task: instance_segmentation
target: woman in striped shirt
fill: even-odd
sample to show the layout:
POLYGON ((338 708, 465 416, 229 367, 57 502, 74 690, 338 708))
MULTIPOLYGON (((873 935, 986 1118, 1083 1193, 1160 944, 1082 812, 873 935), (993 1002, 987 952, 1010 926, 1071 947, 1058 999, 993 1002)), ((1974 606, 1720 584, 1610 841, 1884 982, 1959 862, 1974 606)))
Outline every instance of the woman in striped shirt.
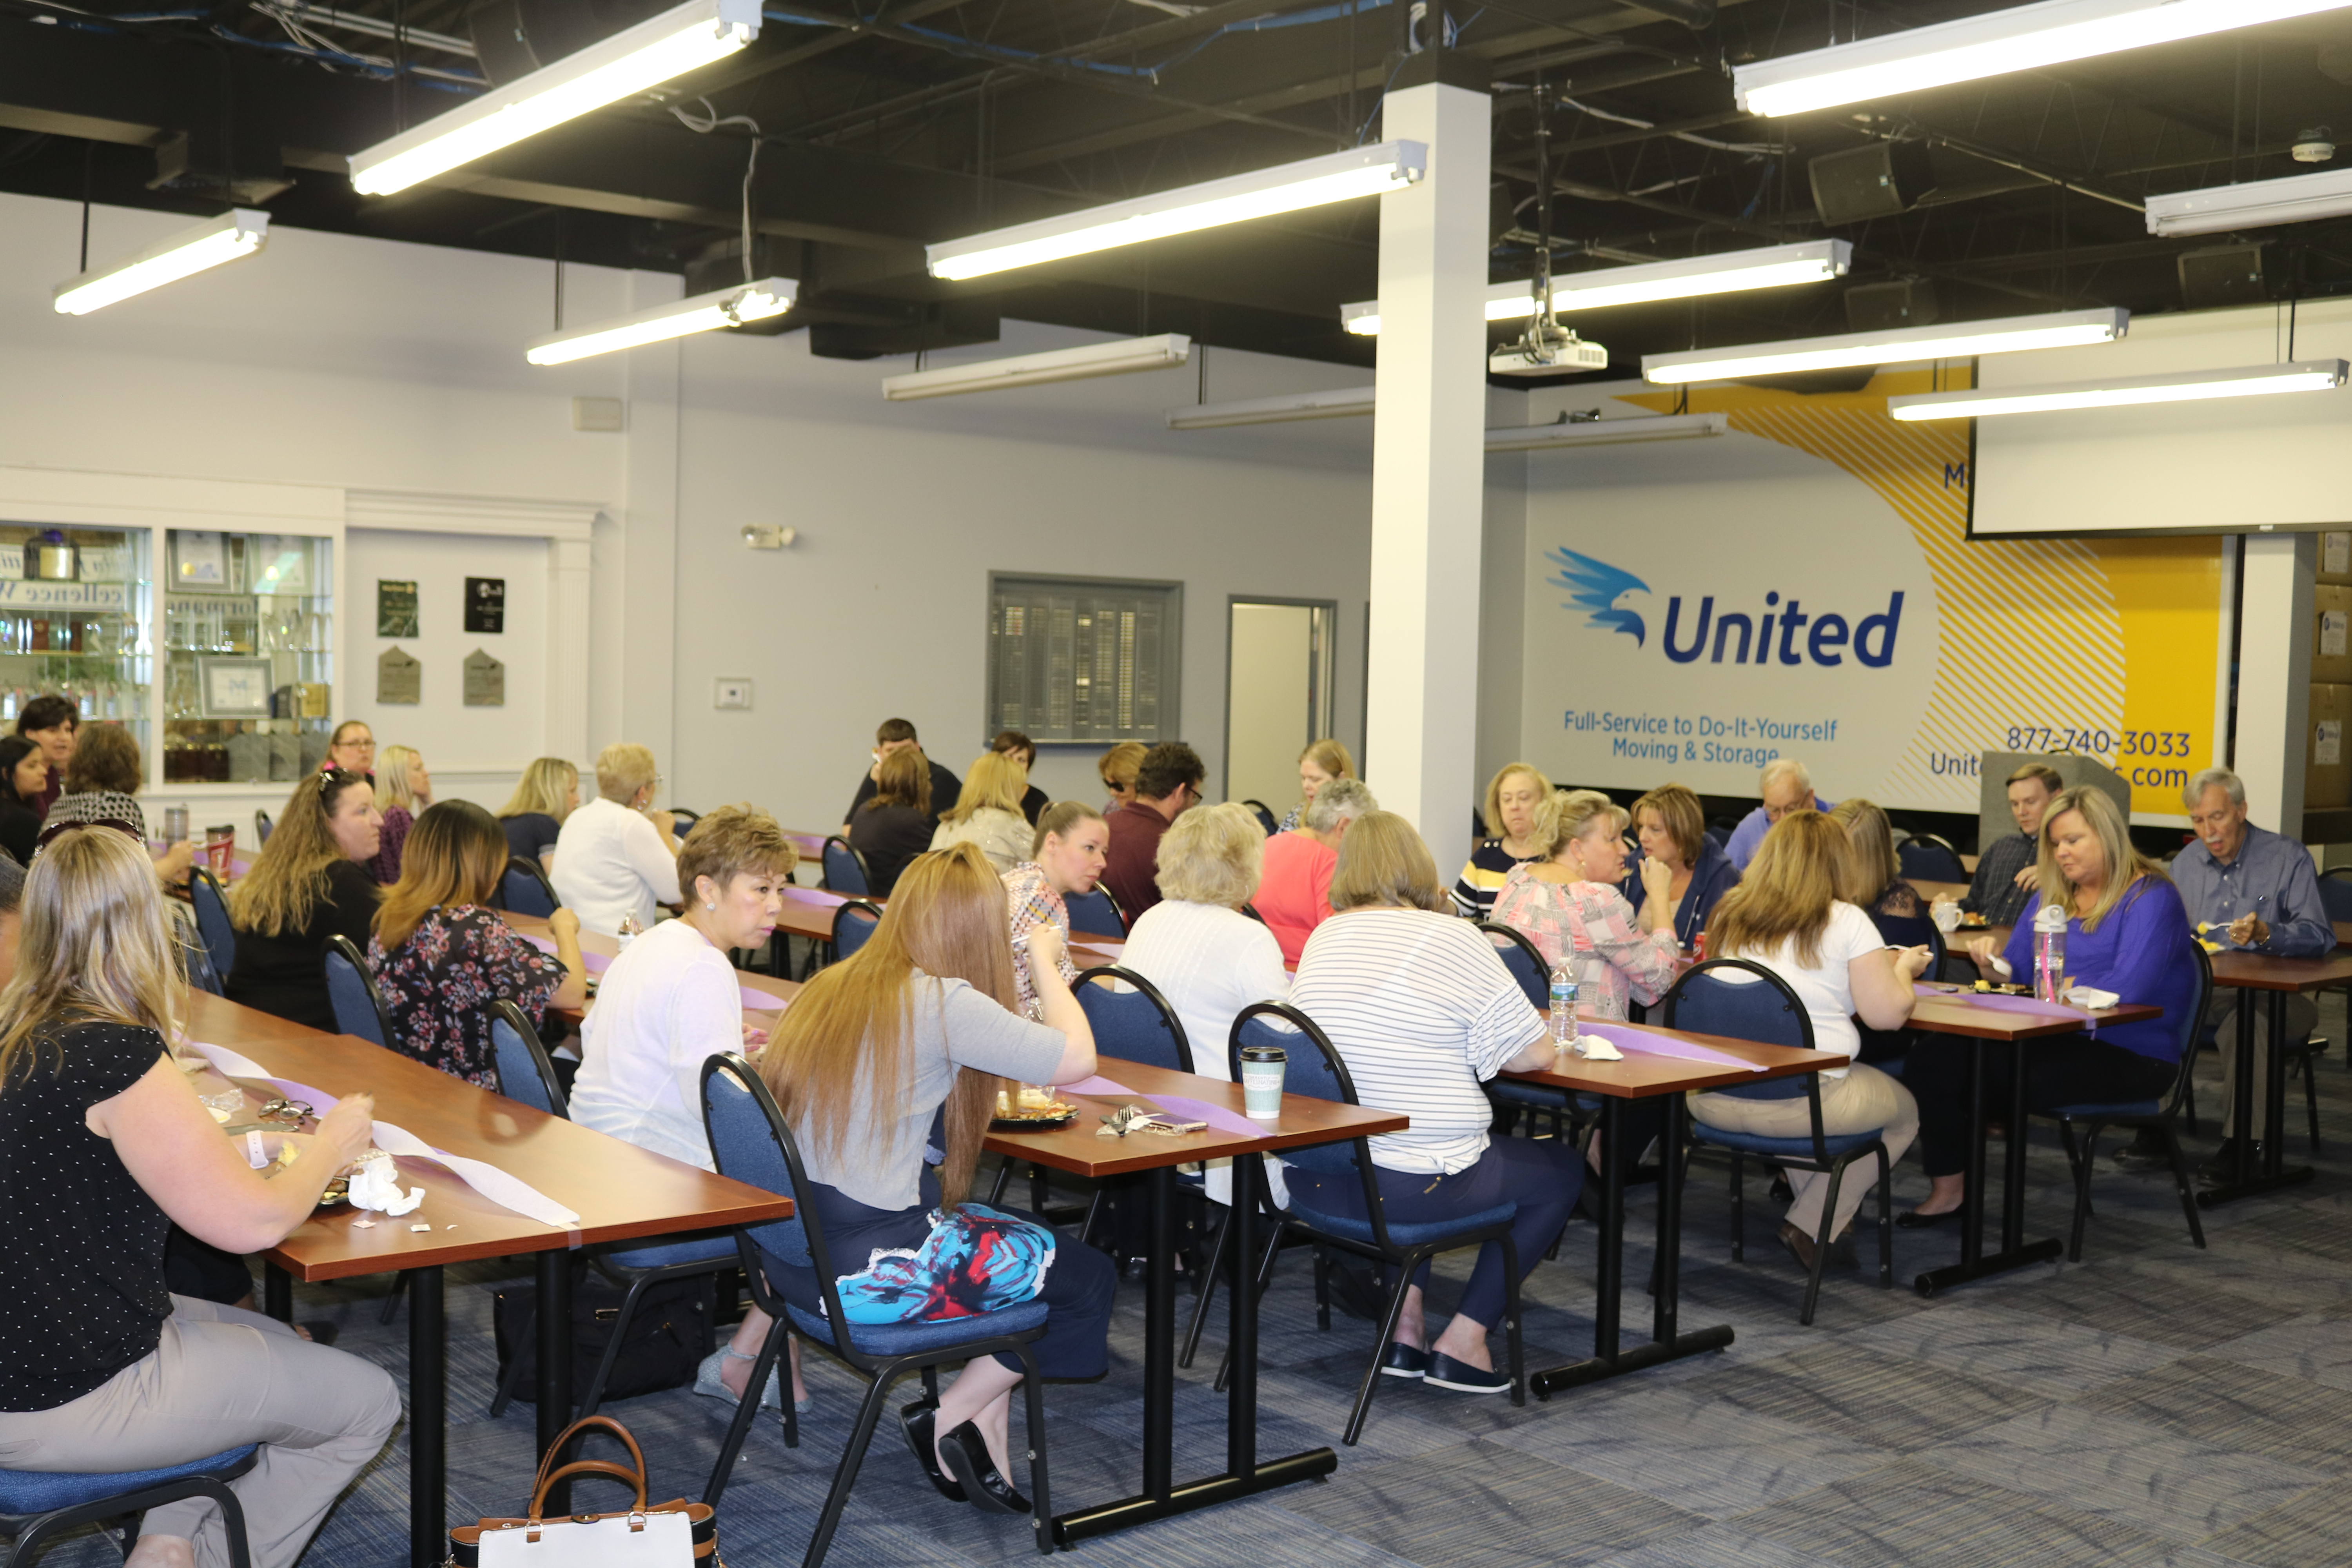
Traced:
MULTIPOLYGON (((1512 1235, 1523 1279, 1561 1232, 1580 1190, 1584 1170, 1572 1146, 1487 1136, 1493 1112, 1482 1085, 1501 1070, 1550 1067, 1558 1055, 1543 1019, 1506 969, 1487 936, 1452 914, 1430 852, 1408 820, 1376 810, 1356 819, 1342 842, 1329 895, 1334 914, 1308 938, 1290 1000, 1324 1029, 1348 1067, 1362 1105, 1409 1113, 1411 1128, 1369 1141, 1384 1210, 1391 1223, 1426 1223, 1456 1218, 1516 1202, 1512 1235)), ((1509 1381, 1495 1370, 1486 1334, 1504 1310, 1503 1249, 1491 1242, 1483 1247, 1455 1316, 1433 1344, 1423 1319, 1426 1264, 1410 1285, 1383 1372, 1465 1393, 1504 1393, 1509 1381)), ((1360 1178, 1287 1171, 1296 1207, 1360 1217, 1365 1210, 1360 1178)))

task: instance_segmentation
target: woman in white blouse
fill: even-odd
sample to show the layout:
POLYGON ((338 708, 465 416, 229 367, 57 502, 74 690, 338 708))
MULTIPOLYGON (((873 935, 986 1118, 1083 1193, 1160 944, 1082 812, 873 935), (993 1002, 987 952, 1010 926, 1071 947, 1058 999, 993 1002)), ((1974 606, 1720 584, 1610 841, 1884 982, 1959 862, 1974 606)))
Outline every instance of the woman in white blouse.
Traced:
MULTIPOLYGON (((1291 1001, 1324 1029, 1349 1070, 1362 1105, 1410 1114, 1410 1129, 1370 1140, 1384 1210, 1391 1223, 1429 1223, 1461 1217, 1515 1201, 1512 1237, 1523 1279, 1559 1236, 1582 1184, 1583 1167, 1571 1144, 1487 1136, 1494 1111, 1481 1085, 1501 1070, 1548 1068, 1558 1058, 1549 1030, 1484 933, 1452 914, 1431 854, 1409 821, 1377 810, 1357 818, 1343 839, 1329 894, 1335 913, 1310 936, 1292 986, 1291 1001)), ((1427 1335, 1422 1306, 1427 1267, 1412 1280, 1382 1371, 1467 1394, 1506 1393, 1509 1379, 1495 1371, 1486 1335, 1502 1313, 1506 1293, 1502 1248, 1493 1242, 1483 1247, 1454 1317, 1433 1343, 1427 1335)), ((1294 1208, 1362 1216, 1360 1179, 1292 1169, 1287 1174, 1294 1208)))
POLYGON ((624 916, 633 918, 641 931, 653 928, 659 905, 681 902, 674 815, 649 807, 661 781, 652 752, 641 744, 617 742, 604 749, 595 762, 599 797, 571 814, 563 823, 556 843, 556 864, 550 877, 560 900, 578 914, 583 930, 617 936, 624 916))
POLYGON ((930 843, 936 851, 969 841, 978 847, 1000 876, 1029 858, 1034 831, 1022 810, 1027 775, 1018 755, 991 752, 976 761, 967 773, 955 806, 943 814, 930 843))

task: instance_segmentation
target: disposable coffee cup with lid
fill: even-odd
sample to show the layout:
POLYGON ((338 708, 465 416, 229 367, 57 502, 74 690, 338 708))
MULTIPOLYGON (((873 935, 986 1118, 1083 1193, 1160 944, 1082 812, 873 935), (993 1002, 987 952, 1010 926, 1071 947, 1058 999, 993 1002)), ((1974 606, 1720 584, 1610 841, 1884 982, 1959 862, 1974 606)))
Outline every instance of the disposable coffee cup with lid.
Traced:
POLYGON ((1241 1079, 1244 1092, 1244 1114, 1255 1119, 1274 1120, 1280 1117, 1287 1054, 1283 1047, 1255 1043, 1239 1048, 1241 1079))

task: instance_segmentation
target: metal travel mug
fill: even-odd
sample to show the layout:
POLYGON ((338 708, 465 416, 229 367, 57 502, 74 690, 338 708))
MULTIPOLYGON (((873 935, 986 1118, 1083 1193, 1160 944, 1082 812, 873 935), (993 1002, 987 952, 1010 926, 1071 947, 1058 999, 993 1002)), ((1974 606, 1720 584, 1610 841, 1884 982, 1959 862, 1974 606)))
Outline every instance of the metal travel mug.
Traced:
POLYGON ((164 814, 164 840, 167 845, 175 845, 189 841, 190 817, 189 808, 185 806, 166 807, 164 814))
POLYGON ((1280 1116, 1287 1052, 1279 1046, 1248 1045, 1239 1049, 1241 1079, 1244 1088, 1245 1114, 1253 1119, 1274 1120, 1280 1116))

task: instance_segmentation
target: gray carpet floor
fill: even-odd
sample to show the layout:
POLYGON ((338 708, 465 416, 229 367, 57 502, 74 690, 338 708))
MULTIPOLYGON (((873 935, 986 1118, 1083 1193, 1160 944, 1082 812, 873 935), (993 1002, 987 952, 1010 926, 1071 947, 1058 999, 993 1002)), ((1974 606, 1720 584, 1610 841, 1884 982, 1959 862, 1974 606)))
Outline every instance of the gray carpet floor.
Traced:
MULTIPOLYGON (((1751 1175, 1748 1260, 1732 1264, 1722 1168, 1697 1169, 1687 1194, 1683 1325, 1732 1324, 1730 1348, 1525 1406, 1388 1381, 1363 1436, 1330 1479, 1083 1545, 1081 1561, 1152 1568, 1599 1565, 1612 1568, 2060 1565, 2333 1568, 2352 1561, 2352 1091, 2340 998, 2326 1000, 2322 1023, 2336 1046, 2318 1067, 2324 1149, 2313 1184, 2206 1214, 2208 1250, 2191 1247, 2168 1178, 2101 1163, 2084 1262, 2050 1264, 1924 1301, 1908 1288, 1914 1273, 1958 1258, 1957 1231, 1895 1232, 1896 1289, 1833 1268, 1813 1327, 1797 1324, 1802 1278, 1770 1239, 1774 1210, 1751 1175)), ((772 1417, 756 1425, 721 1509, 721 1550, 734 1568, 799 1562, 854 1415, 858 1384, 812 1356, 815 1407, 793 1450, 772 1417)), ((877 1436, 829 1559, 842 1567, 1015 1562, 1032 1553, 1027 1526, 940 1500, 920 1477, 890 1423, 877 1436)), ((1373 1330, 1343 1315, 1318 1332, 1306 1256, 1292 1254, 1263 1307, 1262 1455, 1337 1444, 1373 1330)), ((520 1511, 534 1466, 530 1407, 491 1419, 490 1292, 510 1270, 477 1270, 450 1280, 450 1519, 520 1511)), ((1111 1373, 1098 1384, 1052 1386, 1047 1424, 1053 1497, 1063 1510, 1138 1489, 1142 1306, 1129 1287, 1113 1322, 1111 1373)), ((403 1436, 345 1497, 303 1560, 313 1568, 394 1568, 406 1561, 406 1450, 403 1436)), ((610 1405, 648 1451, 657 1495, 700 1495, 730 1410, 680 1389, 610 1405)), ((1525 1336, 1531 1367, 1590 1353, 1594 1230, 1580 1221, 1528 1283, 1525 1336)), ((345 1348, 404 1373, 405 1326, 376 1323, 384 1280, 300 1291, 298 1316, 338 1321, 345 1348)), ((1223 1334, 1219 1310, 1196 1367, 1179 1373, 1179 1478, 1222 1465, 1224 1404, 1209 1387, 1223 1334)), ((2054 1133, 2037 1125, 2031 1157, 2030 1234, 2063 1235, 2072 1192, 2054 1133)), ((1630 1336, 1646 1333, 1651 1199, 1634 1194, 1623 1310, 1630 1336)), ((2210 1057, 2200 1075, 2206 1129, 2191 1157, 2210 1152, 2221 1085, 2210 1057)), ((60 1567, 113 1561, 102 1544, 84 1539, 52 1554, 60 1567)), ((1926 1191, 1916 1160, 1897 1169, 1898 1210, 1926 1191)), ((2290 1093, 2291 1159, 2305 1159, 2300 1085, 2290 1093)), ((1442 1268, 1433 1296, 1442 1307, 1466 1271, 1466 1254, 1442 1268)))

